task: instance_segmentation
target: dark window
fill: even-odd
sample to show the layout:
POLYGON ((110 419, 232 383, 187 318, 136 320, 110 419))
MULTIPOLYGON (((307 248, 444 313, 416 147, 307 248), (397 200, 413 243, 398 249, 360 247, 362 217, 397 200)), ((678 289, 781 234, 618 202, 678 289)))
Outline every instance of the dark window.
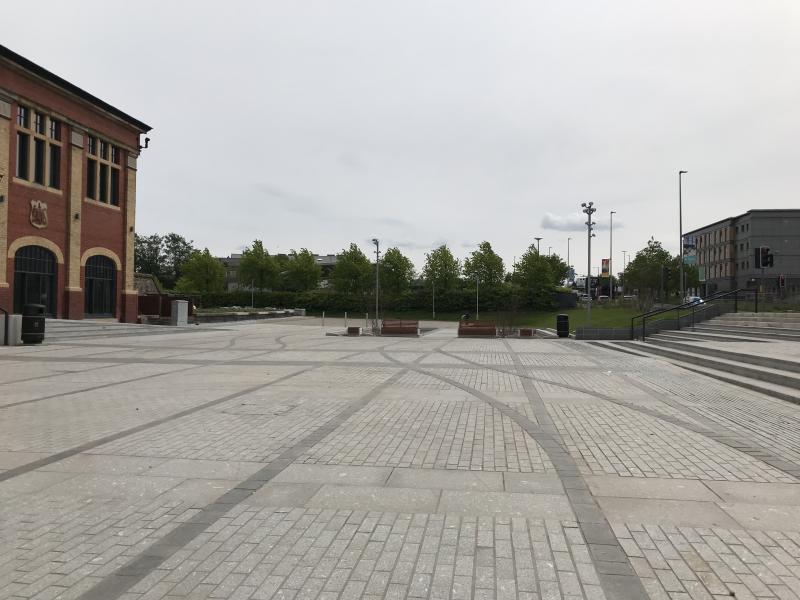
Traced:
POLYGON ((95 137, 89 136, 88 139, 87 149, 89 154, 95 155, 97 151, 96 148, 97 141, 95 137))
POLYGON ((17 134, 16 163, 16 173, 18 178, 27 180, 29 177, 29 135, 19 132, 17 134))
POLYGON ((108 165, 100 164, 99 177, 99 201, 106 203, 108 202, 108 165))
POLYGON ((111 204, 115 206, 119 206, 119 170, 111 168, 111 172, 110 193, 111 204))
POLYGON ((49 186, 56 189, 60 189, 60 147, 55 145, 49 145, 49 186))
POLYGON ((61 140, 61 123, 54 119, 50 119, 50 138, 59 141, 61 140))
POLYGON ((44 184, 45 180, 45 155, 46 145, 44 141, 38 138, 34 140, 34 182, 40 184, 44 184))
POLYGON ((32 303, 44 305, 46 313, 52 316, 56 311, 56 259, 52 252, 42 247, 36 246, 25 246, 16 252, 14 264, 14 312, 20 312, 25 304, 32 303))
POLYGON ((108 158, 108 143, 104 141, 100 141, 100 157, 107 160, 108 158))
POLYGON ((86 194, 88 198, 97 199, 96 188, 97 164, 95 160, 89 159, 87 162, 87 190, 86 194))
POLYGON ((29 112, 27 108, 22 106, 18 106, 17 124, 19 127, 28 128, 29 126, 29 112))
POLYGON ((104 256, 92 256, 87 261, 85 267, 85 312, 89 315, 114 315, 115 311, 116 287, 116 268, 114 262, 104 256))
POLYGON ((45 132, 45 116, 41 113, 35 111, 34 116, 35 132, 43 135, 45 132))
POLYGON ((112 146, 111 151, 111 161, 116 164, 120 164, 120 152, 118 147, 114 146, 112 146))

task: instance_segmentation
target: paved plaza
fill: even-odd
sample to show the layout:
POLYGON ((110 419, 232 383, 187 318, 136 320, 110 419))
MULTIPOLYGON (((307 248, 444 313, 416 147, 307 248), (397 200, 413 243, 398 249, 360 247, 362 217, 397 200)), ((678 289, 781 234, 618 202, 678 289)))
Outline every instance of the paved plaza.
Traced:
POLYGON ((419 338, 326 336, 319 319, 301 318, 174 329, 95 322, 49 322, 47 343, 38 347, 0 348, 0 599, 154 600, 159 599, 380 599, 571 600, 800 598, 800 408, 654 359, 637 357, 575 340, 457 339, 454 327, 441 327, 419 338))

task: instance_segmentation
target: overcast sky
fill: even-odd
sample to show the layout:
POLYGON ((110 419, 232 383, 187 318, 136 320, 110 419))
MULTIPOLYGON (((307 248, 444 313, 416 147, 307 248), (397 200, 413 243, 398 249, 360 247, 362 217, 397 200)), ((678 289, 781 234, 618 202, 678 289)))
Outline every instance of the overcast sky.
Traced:
POLYGON ((684 231, 754 208, 800 208, 800 2, 793 0, 510 1, 320 0, 193 2, 38 1, 33 12, 28 2, 6 3, 2 44, 153 126, 150 147, 142 153, 138 178, 137 231, 145 233, 177 231, 218 255, 229 255, 259 237, 272 253, 307 247, 316 253, 334 253, 353 241, 369 252, 371 237, 399 247, 421 267, 427 250, 446 242, 460 259, 486 239, 509 263, 539 236, 542 249, 565 254, 571 236, 571 261, 579 272, 586 272, 586 232, 578 213, 581 202, 594 201, 599 229, 593 248, 593 266, 609 254, 608 213, 614 209, 614 270, 622 266, 622 250, 637 251, 651 235, 677 253, 678 240, 677 171, 684 168, 684 231))

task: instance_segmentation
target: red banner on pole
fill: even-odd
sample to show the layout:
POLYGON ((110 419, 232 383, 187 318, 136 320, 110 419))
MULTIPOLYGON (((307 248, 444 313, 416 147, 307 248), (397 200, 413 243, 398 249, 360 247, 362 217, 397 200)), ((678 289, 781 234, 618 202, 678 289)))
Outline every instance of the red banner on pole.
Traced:
POLYGON ((601 276, 604 277, 609 277, 609 259, 605 258, 603 260, 602 258, 601 276))

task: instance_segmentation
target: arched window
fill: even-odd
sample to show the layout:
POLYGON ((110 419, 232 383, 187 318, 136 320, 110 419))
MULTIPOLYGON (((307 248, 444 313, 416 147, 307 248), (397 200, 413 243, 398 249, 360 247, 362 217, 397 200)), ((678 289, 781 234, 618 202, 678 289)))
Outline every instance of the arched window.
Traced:
POLYGON ((57 264, 55 255, 49 250, 40 246, 31 245, 20 248, 15 254, 14 267, 14 313, 21 313, 24 304, 41 304, 45 306, 45 311, 48 316, 56 316, 56 288, 57 264))
POLYGON ((85 296, 84 312, 88 317, 115 316, 116 287, 116 268, 114 262, 107 257, 100 255, 93 255, 86 261, 85 270, 85 280, 84 284, 85 296))

